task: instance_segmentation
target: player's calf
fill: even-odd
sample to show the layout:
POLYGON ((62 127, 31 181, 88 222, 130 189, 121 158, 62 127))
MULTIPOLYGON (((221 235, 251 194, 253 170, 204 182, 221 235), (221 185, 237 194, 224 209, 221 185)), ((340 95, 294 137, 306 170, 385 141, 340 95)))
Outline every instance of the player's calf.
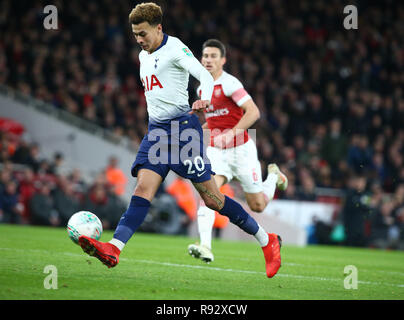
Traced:
POLYGON ((205 204, 208 208, 213 210, 215 211, 219 211, 223 208, 225 200, 225 196, 221 193, 220 192, 216 184, 214 179, 205 182, 199 183, 194 183, 195 188, 196 188, 205 204))
POLYGON ((254 235, 258 232, 259 227, 257 223, 243 208, 239 203, 226 196, 225 197, 225 202, 223 208, 219 212, 219 213, 228 217, 232 223, 236 225, 248 234, 254 235))

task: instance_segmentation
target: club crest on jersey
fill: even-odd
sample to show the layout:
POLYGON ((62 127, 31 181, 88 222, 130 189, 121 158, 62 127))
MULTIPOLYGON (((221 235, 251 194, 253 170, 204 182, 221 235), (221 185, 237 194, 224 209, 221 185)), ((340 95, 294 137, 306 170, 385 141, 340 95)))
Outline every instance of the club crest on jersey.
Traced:
POLYGON ((215 89, 214 92, 215 97, 219 97, 220 96, 222 91, 221 88, 217 88, 219 89, 215 89))
POLYGON ((184 48, 182 49, 187 56, 192 56, 192 54, 189 50, 188 48, 184 48))
POLYGON ((150 80, 150 82, 148 76, 145 77, 145 79, 141 79, 145 92, 153 90, 154 87, 157 86, 161 88, 163 88, 162 84, 160 82, 156 76, 155 75, 151 75, 150 80))

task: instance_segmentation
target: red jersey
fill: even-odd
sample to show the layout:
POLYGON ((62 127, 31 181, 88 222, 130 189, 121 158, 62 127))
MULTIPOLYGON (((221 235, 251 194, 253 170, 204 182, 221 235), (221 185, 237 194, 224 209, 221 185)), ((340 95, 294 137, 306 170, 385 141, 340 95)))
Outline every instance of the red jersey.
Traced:
MULTIPOLYGON (((227 129, 231 129, 239 122, 245 111, 240 107, 251 98, 238 79, 224 71, 222 74, 214 83, 214 88, 211 100, 211 104, 205 111, 205 116, 208 126, 211 131, 210 141, 210 145, 214 146, 213 140, 215 136, 222 133, 227 129)), ((234 141, 225 147, 227 148, 241 145, 247 142, 249 138, 247 131, 245 130, 241 135, 234 137, 234 141)), ((202 94, 199 86, 197 90, 199 97, 202 94)))

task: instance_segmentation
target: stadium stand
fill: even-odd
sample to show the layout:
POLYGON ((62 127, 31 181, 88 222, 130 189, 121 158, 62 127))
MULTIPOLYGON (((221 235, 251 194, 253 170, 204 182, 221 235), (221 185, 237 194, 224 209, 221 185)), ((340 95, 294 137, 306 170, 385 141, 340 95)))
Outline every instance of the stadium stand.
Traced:
MULTIPOLYGON (((271 162, 279 163, 282 171, 289 177, 289 188, 279 198, 310 201, 324 201, 324 189, 341 190, 354 197, 366 192, 360 217, 351 221, 351 227, 362 229, 361 241, 347 244, 395 248, 404 236, 404 44, 404 4, 399 1, 385 1, 381 4, 370 1, 355 1, 360 15, 358 30, 344 30, 343 25, 343 4, 339 1, 300 1, 260 0, 237 3, 227 0, 196 2, 177 0, 163 5, 165 12, 165 32, 179 36, 198 57, 201 45, 208 38, 220 38, 228 47, 227 70, 241 80, 260 108, 262 117, 254 127, 257 131, 257 145, 265 176, 266 165, 271 162), (366 182, 365 190, 356 186, 361 178, 366 182)), ((5 1, 0 3, 0 84, 11 87, 100 125, 118 136, 127 136, 137 145, 147 129, 146 106, 142 87, 138 77, 138 47, 126 21, 133 2, 102 0, 55 2, 59 12, 59 30, 45 32, 42 26, 44 1, 5 1)), ((50 171, 54 163, 39 162, 36 156, 38 146, 19 144, 3 133, 1 140, 2 179, 7 182, 8 153, 12 153, 35 172, 50 171)), ((191 80, 190 99, 194 99, 196 83, 191 80)), ((342 210, 342 218, 350 210, 347 202, 342 210)), ((2 181, 2 188, 12 191, 13 187, 2 181)))
POLYGON ((80 172, 77 168, 63 168, 63 154, 57 153, 52 160, 44 158, 40 155, 40 144, 27 142, 24 135, 17 135, 12 131, 0 130, 0 149, 1 153, 0 170, 0 223, 28 223, 40 225, 65 226, 72 213, 82 210, 96 211, 102 220, 105 229, 113 228, 126 208, 126 203, 120 199, 116 193, 114 184, 108 181, 108 166, 93 180, 83 179, 80 172))

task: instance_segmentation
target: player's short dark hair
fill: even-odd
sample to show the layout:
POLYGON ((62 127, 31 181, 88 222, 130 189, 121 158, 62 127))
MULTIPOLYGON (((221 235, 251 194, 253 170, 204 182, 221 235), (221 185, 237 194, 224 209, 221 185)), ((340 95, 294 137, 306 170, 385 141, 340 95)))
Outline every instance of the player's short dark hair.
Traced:
POLYGON ((162 23, 162 18, 163 14, 160 6, 152 2, 143 3, 139 4, 133 9, 129 15, 129 24, 139 24, 147 21, 150 25, 155 26, 162 23))
POLYGON ((221 57, 225 57, 226 55, 226 48, 224 44, 220 41, 216 39, 210 39, 206 41, 205 41, 202 47, 202 51, 207 47, 214 47, 219 49, 221 53, 221 57))

